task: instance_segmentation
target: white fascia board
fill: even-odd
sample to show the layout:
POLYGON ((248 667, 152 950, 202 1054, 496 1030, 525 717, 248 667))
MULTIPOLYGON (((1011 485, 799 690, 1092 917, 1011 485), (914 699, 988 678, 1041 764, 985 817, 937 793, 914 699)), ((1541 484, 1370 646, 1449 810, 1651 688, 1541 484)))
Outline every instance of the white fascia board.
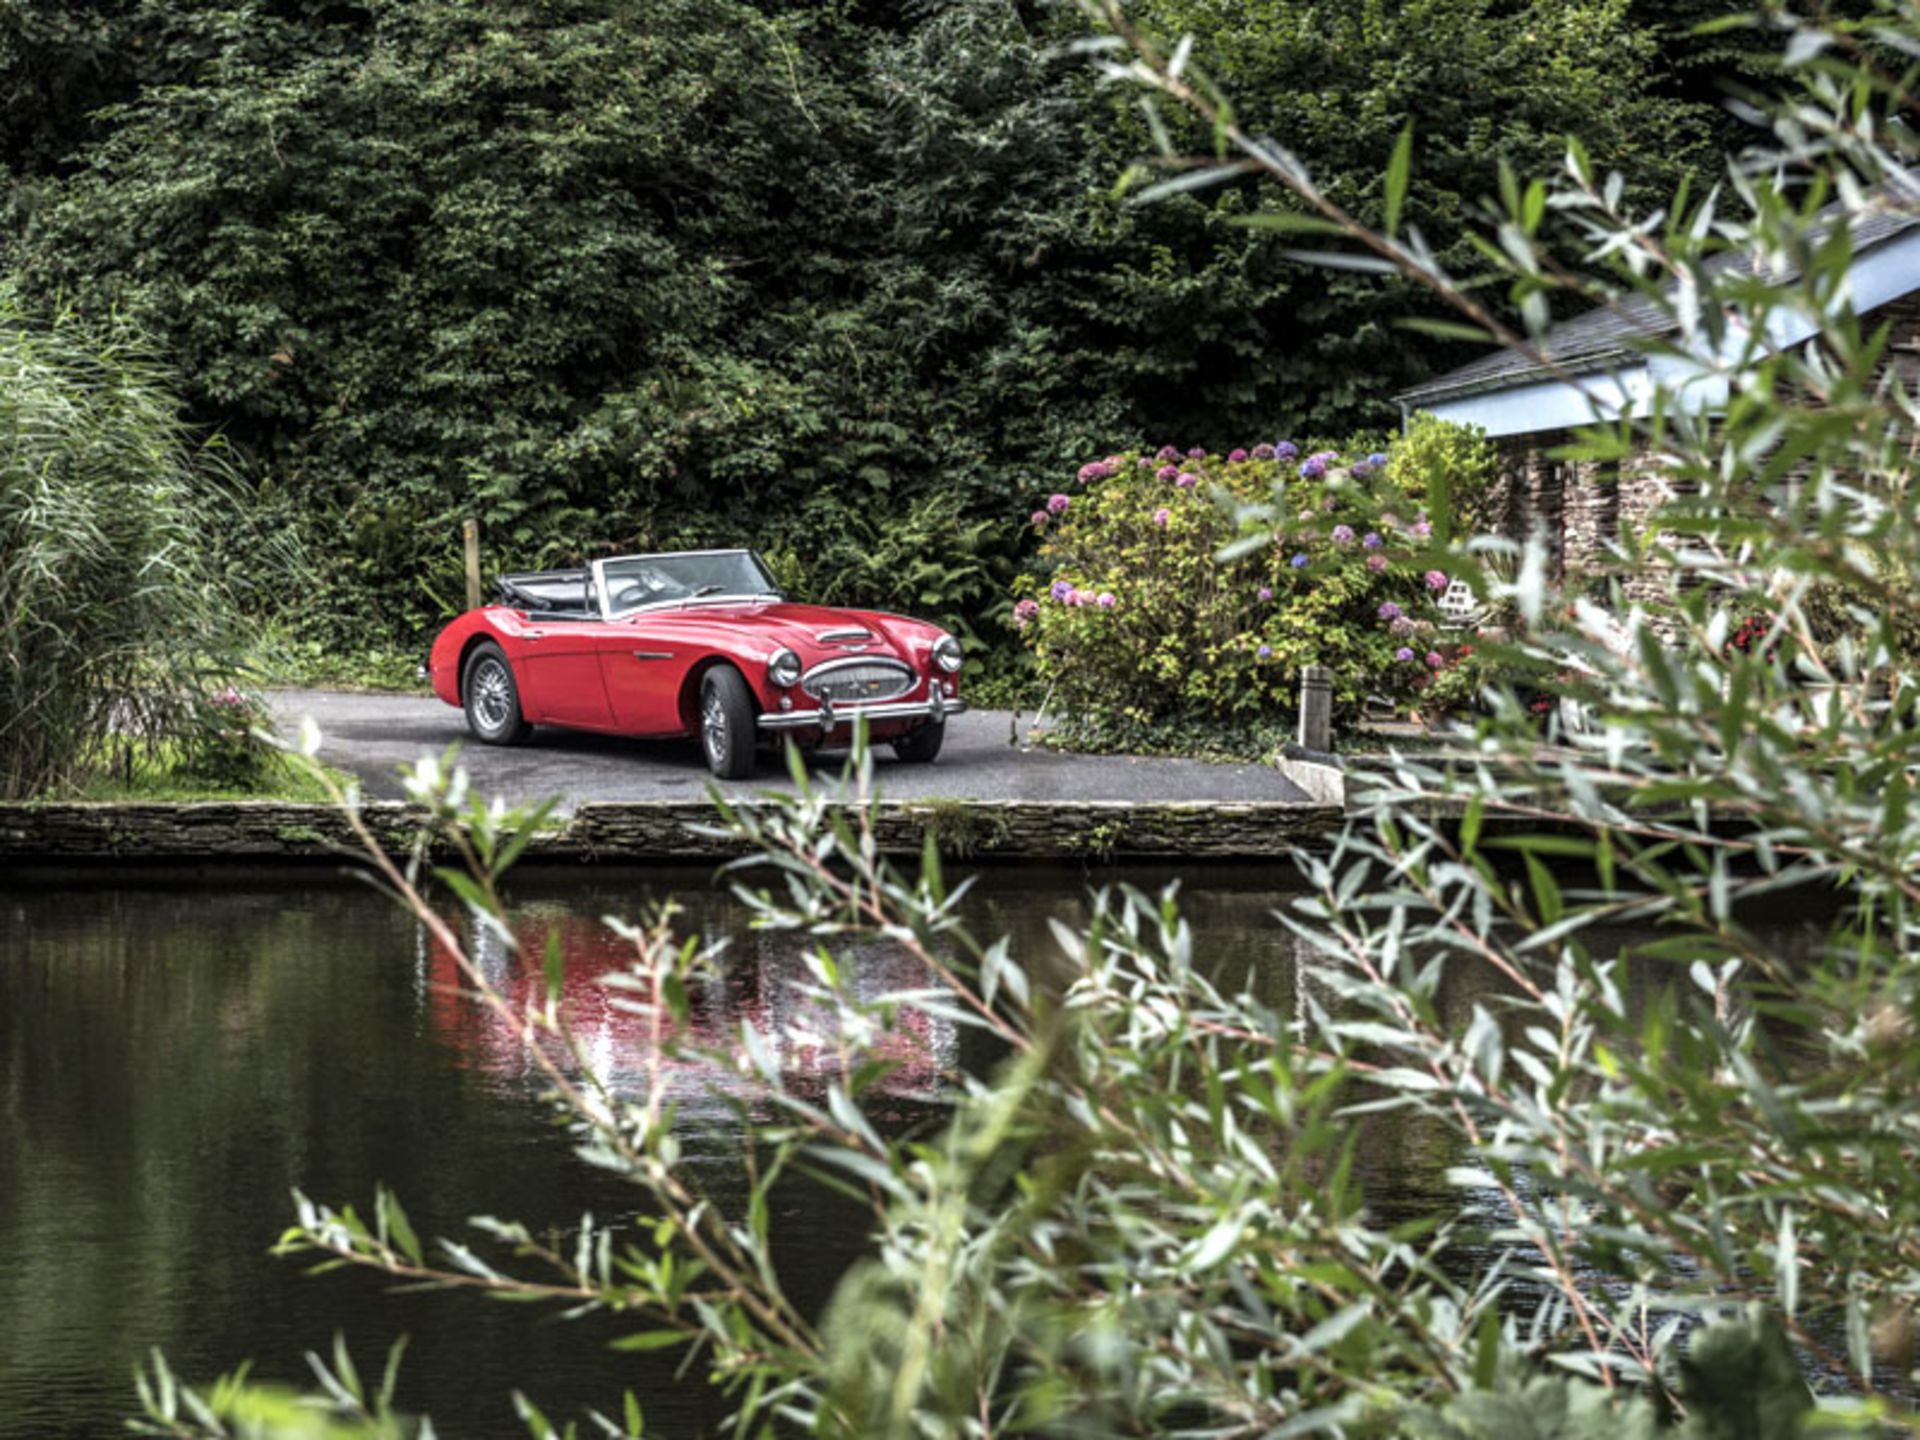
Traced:
POLYGON ((1723 408, 1728 391, 1725 377, 1706 373, 1681 357, 1661 357, 1610 372, 1581 377, 1580 387, 1559 380, 1546 380, 1437 402, 1426 408, 1440 418, 1481 427, 1490 438, 1562 430, 1651 414, 1657 389, 1667 392, 1666 409, 1709 413, 1723 408))

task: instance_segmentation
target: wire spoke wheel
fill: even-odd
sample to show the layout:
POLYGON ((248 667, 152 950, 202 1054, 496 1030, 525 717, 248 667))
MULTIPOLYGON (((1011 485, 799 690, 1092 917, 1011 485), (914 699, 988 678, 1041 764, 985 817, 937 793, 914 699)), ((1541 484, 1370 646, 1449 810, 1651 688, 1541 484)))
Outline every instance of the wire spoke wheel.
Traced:
POLYGON ((503 729, 512 718, 514 702, 504 664, 489 657, 476 667, 472 681, 474 705, 483 724, 490 730, 503 729))

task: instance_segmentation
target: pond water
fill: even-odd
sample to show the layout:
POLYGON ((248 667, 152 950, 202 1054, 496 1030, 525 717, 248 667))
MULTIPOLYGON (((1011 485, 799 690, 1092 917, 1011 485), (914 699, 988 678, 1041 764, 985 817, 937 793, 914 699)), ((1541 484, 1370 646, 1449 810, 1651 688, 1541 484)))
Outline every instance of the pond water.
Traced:
MULTIPOLYGON (((0 1440, 113 1433, 132 1408, 131 1369, 157 1346, 181 1375, 202 1381, 251 1358, 258 1376, 303 1382, 303 1355, 345 1335, 364 1372, 401 1333, 411 1337, 400 1393, 406 1410, 431 1413, 445 1436, 521 1436, 509 1395, 522 1387, 553 1417, 616 1407, 631 1386, 663 1435, 705 1434, 725 1412, 697 1373, 676 1380, 672 1359, 608 1351, 614 1325, 459 1295, 396 1294, 364 1272, 311 1276, 266 1252, 291 1217, 290 1190, 365 1207, 379 1182, 400 1194, 419 1233, 469 1238, 467 1216, 515 1217, 536 1230, 632 1214, 636 1193, 575 1158, 513 1036, 449 990, 454 974, 411 918, 363 883, 304 873, 203 888, 158 882, 0 891, 0 1440)), ((595 1058, 616 1073, 640 1052, 631 1017, 608 1006, 592 978, 621 963, 622 949, 599 921, 671 896, 687 929, 733 942, 727 981, 700 1000, 698 1024, 719 1033, 750 1017, 765 1035, 782 1033, 799 964, 793 939, 748 931, 740 905, 697 870, 522 875, 512 896, 520 924, 563 934, 579 1028, 595 1058)), ((1192 871, 1182 887, 1197 950, 1234 981, 1249 974, 1277 1009, 1294 1004, 1296 943, 1272 918, 1288 867, 1192 871)), ((967 904, 976 934, 1011 934, 1018 954, 1051 950, 1047 922, 1084 914, 1087 877, 1077 870, 986 871, 967 904)), ((777 1222, 785 1272, 798 1300, 816 1308, 863 1241, 858 1217, 814 1192, 793 1194, 777 1222)), ((1431 1136, 1386 1121, 1369 1133, 1366 1160, 1376 1202, 1418 1209, 1448 1161, 1431 1136)), ((687 1077, 680 1132, 723 1196, 737 1177, 739 1138, 731 1113, 687 1077)), ((919 1046, 945 1064, 987 1064, 977 1039, 917 1016, 919 1046)), ((935 1073, 907 1065, 892 1080, 898 1119, 923 1112, 935 1073)), ((876 988, 912 985, 898 957, 874 946, 855 961, 876 988)), ((537 982, 499 951, 487 957, 506 989, 537 982)), ((1157 889, 1171 874, 1127 867, 1099 876, 1157 889)), ((1464 977, 1446 997, 1463 1018, 1476 993, 1464 977)), ((815 1057, 790 1048, 781 1064, 802 1076, 815 1057)))

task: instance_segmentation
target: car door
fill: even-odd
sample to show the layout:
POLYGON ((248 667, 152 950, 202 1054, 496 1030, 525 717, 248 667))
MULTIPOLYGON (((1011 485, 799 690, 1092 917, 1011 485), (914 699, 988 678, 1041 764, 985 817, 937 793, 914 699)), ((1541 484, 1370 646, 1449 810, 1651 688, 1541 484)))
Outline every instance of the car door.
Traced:
POLYGON ((683 734, 687 727, 678 707, 681 687, 698 649, 669 635, 663 622, 643 615, 608 627, 597 639, 600 672, 616 729, 637 736, 663 736, 683 734))
POLYGON ((520 632, 520 657, 516 676, 522 691, 522 704, 529 720, 592 729, 614 729, 611 711, 599 661, 600 633, 613 628, 598 619, 528 618, 520 632))

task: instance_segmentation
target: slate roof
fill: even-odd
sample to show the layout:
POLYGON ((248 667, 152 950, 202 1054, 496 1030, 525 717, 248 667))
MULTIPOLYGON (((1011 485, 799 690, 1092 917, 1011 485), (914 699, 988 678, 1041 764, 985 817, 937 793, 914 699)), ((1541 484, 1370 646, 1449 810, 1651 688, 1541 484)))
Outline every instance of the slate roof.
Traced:
MULTIPOLYGON (((1671 312, 1643 296, 1634 295, 1554 325, 1542 336, 1541 347, 1563 368, 1576 372, 1598 368, 1607 361, 1633 355, 1636 341, 1671 334, 1678 326, 1671 312)), ((1545 366, 1511 348, 1500 350, 1412 388, 1394 397, 1403 405, 1416 409, 1421 402, 1445 396, 1502 389, 1547 374, 1545 366)), ((1920 214, 1873 212, 1858 217, 1853 223, 1853 248, 1855 257, 1920 224, 1920 214)), ((1750 263, 1749 253, 1735 250, 1714 257, 1706 263, 1706 270, 1718 272, 1750 263)), ((1826 213, 1837 214, 1840 208, 1837 203, 1826 213)))

